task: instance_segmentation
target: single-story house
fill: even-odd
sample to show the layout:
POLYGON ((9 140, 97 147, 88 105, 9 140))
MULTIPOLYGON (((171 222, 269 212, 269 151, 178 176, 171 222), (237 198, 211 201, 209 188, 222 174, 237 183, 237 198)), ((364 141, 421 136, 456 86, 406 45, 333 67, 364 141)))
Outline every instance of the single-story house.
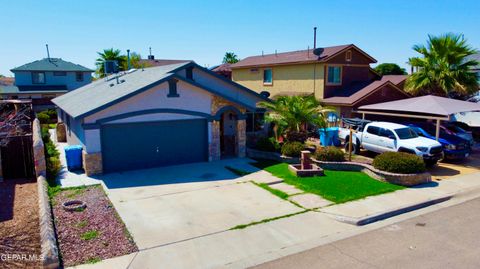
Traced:
POLYGON ((67 141, 70 145, 77 144, 83 146, 83 166, 87 175, 127 170, 188 163, 218 160, 228 156, 245 157, 246 149, 247 112, 254 114, 257 110, 257 103, 268 99, 193 62, 187 62, 130 71, 99 80, 52 100, 59 108, 59 120, 65 122, 67 141))

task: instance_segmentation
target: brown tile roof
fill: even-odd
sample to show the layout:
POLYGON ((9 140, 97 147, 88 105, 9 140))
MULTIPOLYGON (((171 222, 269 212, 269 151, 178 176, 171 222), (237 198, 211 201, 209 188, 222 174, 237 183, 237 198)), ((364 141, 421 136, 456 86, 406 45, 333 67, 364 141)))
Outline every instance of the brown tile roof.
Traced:
POLYGON ((5 86, 10 86, 14 85, 15 80, 14 77, 0 77, 0 85, 5 86))
POLYGON ((156 59, 150 60, 152 59, 141 59, 139 62, 140 65, 144 64, 144 67, 165 66, 163 65, 177 64, 179 63, 190 62, 190 60, 183 60, 165 59, 156 59))
POLYGON ((300 63, 317 62, 324 62, 326 61, 335 55, 349 48, 353 48, 359 51, 364 54, 374 62, 376 62, 376 60, 351 43, 347 45, 343 45, 321 48, 316 48, 321 55, 315 55, 313 49, 287 52, 272 54, 254 56, 248 57, 232 65, 232 69, 238 68, 251 67, 266 65, 296 64, 300 63))
POLYGON ((399 91, 403 92, 406 96, 410 96, 401 89, 396 86, 404 81, 407 76, 401 75, 386 75, 388 76, 383 76, 381 80, 377 80, 372 82, 364 87, 358 90, 353 92, 350 96, 338 96, 326 98, 322 101, 328 105, 352 105, 356 103, 364 98, 368 96, 377 90, 387 85, 391 85, 391 86, 399 91))
POLYGON ((407 79, 408 75, 384 75, 382 78, 382 80, 388 80, 392 82, 393 84, 398 85, 403 82, 407 79))
POLYGON ((212 69, 210 69, 214 72, 230 72, 232 71, 231 66, 232 65, 228 63, 224 63, 224 64, 219 65, 215 67, 212 69))

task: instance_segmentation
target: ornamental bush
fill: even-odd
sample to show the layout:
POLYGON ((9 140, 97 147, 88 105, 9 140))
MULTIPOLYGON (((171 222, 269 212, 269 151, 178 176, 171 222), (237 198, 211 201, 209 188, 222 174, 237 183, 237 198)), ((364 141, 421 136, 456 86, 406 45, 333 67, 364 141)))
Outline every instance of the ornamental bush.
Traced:
POLYGON ((316 159, 320 161, 324 161, 341 162, 345 160, 344 152, 340 149, 336 147, 332 146, 327 146, 329 147, 321 147, 316 150, 315 155, 314 155, 316 159))
POLYGON ((283 144, 281 150, 282 155, 288 156, 291 157, 298 157, 301 155, 301 151, 304 150, 304 144, 303 144, 299 142, 287 142, 283 144))
POLYGON ((400 152, 385 152, 375 157, 373 162, 373 166, 377 169, 384 171, 395 173, 405 174, 420 173, 425 172, 426 168, 425 164, 422 158, 416 155, 408 153, 400 152))
POLYGON ((258 140, 256 145, 256 149, 263 151, 274 152, 279 152, 281 148, 280 144, 276 140, 274 137, 263 137, 258 140))

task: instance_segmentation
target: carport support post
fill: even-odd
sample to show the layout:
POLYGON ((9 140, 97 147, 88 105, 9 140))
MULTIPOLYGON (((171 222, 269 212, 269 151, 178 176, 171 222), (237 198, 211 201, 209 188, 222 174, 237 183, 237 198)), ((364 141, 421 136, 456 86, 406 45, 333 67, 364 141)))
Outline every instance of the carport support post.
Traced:
POLYGON ((440 125, 440 119, 437 119, 436 122, 436 141, 440 140, 439 139, 440 125))

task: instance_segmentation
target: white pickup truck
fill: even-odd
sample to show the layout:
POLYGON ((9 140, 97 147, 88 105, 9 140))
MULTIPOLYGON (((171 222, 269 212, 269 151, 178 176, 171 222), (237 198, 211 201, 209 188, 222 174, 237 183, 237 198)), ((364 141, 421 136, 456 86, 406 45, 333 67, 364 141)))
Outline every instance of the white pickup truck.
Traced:
MULTIPOLYGON (((350 124, 355 130, 352 137, 352 152, 356 153, 362 148, 373 152, 382 153, 388 151, 407 152, 422 157, 427 165, 433 165, 443 158, 443 152, 442 145, 437 141, 423 137, 418 136, 416 132, 407 126, 399 124, 387 122, 370 122, 361 120, 354 124, 350 124)), ((350 128, 339 128, 339 138, 345 141, 345 148, 348 152, 349 144, 350 128)))

